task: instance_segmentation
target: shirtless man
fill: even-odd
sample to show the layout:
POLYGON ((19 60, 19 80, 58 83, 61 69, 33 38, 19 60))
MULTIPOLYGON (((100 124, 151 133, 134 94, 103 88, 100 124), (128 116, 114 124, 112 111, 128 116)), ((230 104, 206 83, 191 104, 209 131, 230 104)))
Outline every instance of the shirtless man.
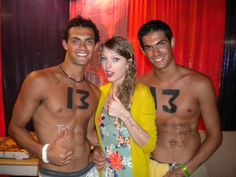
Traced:
POLYGON ((56 66, 32 72, 27 77, 23 83, 21 90, 15 104, 12 117, 9 128, 9 135, 21 146, 36 156, 40 159, 39 170, 39 176, 45 177, 58 176, 64 176, 69 175, 75 177, 92 177, 96 176, 97 172, 90 159, 90 146, 98 142, 95 130, 94 117, 100 94, 99 89, 85 78, 85 74, 86 66, 92 58, 96 44, 99 40, 99 31, 92 21, 78 16, 69 22, 65 29, 62 43, 66 53, 63 63, 56 66), (32 119, 35 131, 38 141, 34 140, 25 127, 32 119))
POLYGON ((153 70, 141 78, 142 82, 150 87, 156 101, 158 138, 156 148, 152 154, 153 159, 150 163, 151 176, 156 177, 160 176, 171 177, 186 177, 190 176, 205 177, 207 173, 202 165, 216 150, 222 142, 222 135, 216 101, 216 95, 212 84, 208 77, 195 71, 176 64, 173 54, 174 41, 171 30, 167 24, 161 21, 156 20, 152 20, 143 25, 140 29, 138 35, 141 46, 143 51, 153 66, 153 70), (206 136, 204 141, 201 143, 200 135, 198 129, 201 114, 202 115, 205 127, 206 136))

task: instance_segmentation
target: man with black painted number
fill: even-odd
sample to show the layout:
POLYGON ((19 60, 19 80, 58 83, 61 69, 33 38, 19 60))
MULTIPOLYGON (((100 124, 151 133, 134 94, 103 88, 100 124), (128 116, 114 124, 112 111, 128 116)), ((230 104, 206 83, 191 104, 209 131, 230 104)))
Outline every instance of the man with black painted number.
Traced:
POLYGON ((29 74, 23 83, 22 87, 15 104, 12 117, 9 128, 9 135, 21 146, 41 159, 39 166, 39 176, 46 177, 63 176, 84 177, 93 177, 98 175, 95 167, 91 161, 91 154, 90 147, 98 143, 94 122, 94 118, 100 94, 99 90, 96 86, 86 79, 85 74, 86 66, 92 58, 95 47, 100 38, 98 30, 96 26, 90 19, 86 19, 79 16, 70 20, 65 29, 62 42, 63 46, 66 51, 64 61, 59 65, 33 72, 29 74), (26 129, 26 126, 32 118, 35 131, 38 141, 34 140, 31 135, 26 129))
POLYGON ((156 101, 157 116, 158 118, 156 122, 158 133, 158 138, 156 147, 152 155, 152 159, 150 162, 150 171, 151 177, 157 177, 161 176, 168 177, 187 177, 191 175, 191 177, 203 177, 208 176, 207 172, 203 165, 206 160, 213 154, 222 142, 222 135, 216 101, 215 91, 209 78, 202 74, 193 70, 176 64, 173 55, 173 49, 175 42, 170 28, 165 22, 158 20, 151 20, 141 27, 138 34, 139 40, 143 51, 153 66, 153 70, 141 78, 142 82, 149 86, 156 101), (200 115, 202 115, 205 127, 206 136, 204 141, 201 143, 200 135, 198 130, 200 115))

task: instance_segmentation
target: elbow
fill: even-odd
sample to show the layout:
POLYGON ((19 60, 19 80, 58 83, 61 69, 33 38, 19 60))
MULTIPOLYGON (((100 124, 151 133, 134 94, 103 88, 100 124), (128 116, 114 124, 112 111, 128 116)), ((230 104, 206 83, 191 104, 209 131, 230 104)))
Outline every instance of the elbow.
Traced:
POLYGON ((156 146, 156 138, 150 138, 149 140, 143 147, 144 152, 149 153, 153 152, 156 146))
POLYGON ((217 148, 221 145, 223 140, 223 136, 222 131, 220 131, 218 132, 212 136, 212 140, 213 139, 215 143, 215 147, 217 148))
POLYGON ((17 129, 18 129, 16 125, 11 122, 10 123, 8 129, 8 135, 13 138, 17 135, 17 129))
POLYGON ((14 134, 14 129, 12 123, 10 123, 8 129, 8 135, 12 137, 14 134))

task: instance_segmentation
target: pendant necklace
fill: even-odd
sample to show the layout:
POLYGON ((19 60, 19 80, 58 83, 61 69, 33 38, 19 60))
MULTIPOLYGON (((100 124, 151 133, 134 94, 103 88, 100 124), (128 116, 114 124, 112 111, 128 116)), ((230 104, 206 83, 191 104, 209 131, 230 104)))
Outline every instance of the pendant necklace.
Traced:
POLYGON ((86 78, 84 74, 81 80, 77 80, 68 75, 62 67, 60 63, 59 65, 58 65, 60 69, 66 77, 73 81, 77 83, 83 82, 85 79, 86 78))

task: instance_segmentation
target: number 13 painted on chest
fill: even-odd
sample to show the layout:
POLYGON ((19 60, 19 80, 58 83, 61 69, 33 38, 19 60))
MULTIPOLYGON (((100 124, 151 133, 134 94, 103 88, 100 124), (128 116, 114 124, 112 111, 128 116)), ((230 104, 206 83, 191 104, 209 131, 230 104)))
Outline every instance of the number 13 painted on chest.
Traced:
MULTIPOLYGON (((179 96, 180 91, 177 89, 162 89, 162 95, 169 95, 171 96, 168 102, 170 104, 168 105, 163 105, 162 108, 164 112, 173 113, 175 113, 177 110, 177 105, 176 105, 173 103, 175 99, 179 96)), ((150 87, 151 92, 154 98, 156 108, 157 110, 157 101, 156 97, 157 99, 156 88, 154 87, 150 87)))
MULTIPOLYGON (((76 105, 76 108, 79 109, 88 109, 89 105, 88 101, 87 103, 86 100, 89 96, 89 92, 84 90, 78 89, 76 89, 76 94, 77 94, 81 95, 80 102, 81 100, 81 104, 80 105, 76 105)), ((67 90, 67 108, 69 109, 73 109, 73 102, 74 104, 73 99, 74 89, 72 87, 68 87, 67 90)))

